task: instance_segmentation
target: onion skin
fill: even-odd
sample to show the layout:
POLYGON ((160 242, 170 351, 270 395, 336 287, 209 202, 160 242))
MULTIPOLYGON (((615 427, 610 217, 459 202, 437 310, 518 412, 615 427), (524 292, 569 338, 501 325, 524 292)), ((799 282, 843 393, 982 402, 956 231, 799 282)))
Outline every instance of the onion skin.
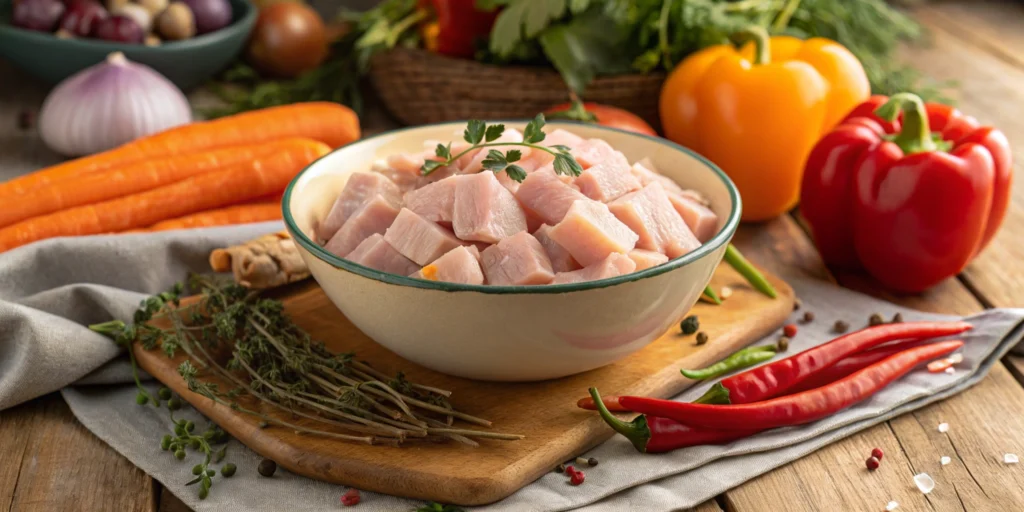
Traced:
POLYGON ((182 0, 190 9, 194 16, 197 34, 204 34, 218 30, 230 24, 232 17, 232 12, 230 3, 226 0, 182 0))
POLYGON ((132 141, 138 138, 191 122, 191 108, 183 93, 167 79, 147 66, 127 61, 121 53, 117 52, 109 56, 105 61, 79 72, 60 83, 45 100, 39 116, 39 131, 44 142, 51 150, 66 156, 82 156, 107 150, 132 141))

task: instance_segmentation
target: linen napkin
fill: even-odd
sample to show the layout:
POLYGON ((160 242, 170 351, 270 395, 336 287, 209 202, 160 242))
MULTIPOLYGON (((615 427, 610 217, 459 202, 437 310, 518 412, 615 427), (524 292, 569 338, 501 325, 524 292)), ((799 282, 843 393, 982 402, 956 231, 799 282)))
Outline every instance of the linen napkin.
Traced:
MULTIPOLYGON (((277 222, 255 225, 147 235, 122 235, 50 240, 0 254, 0 410, 73 383, 62 391, 74 414, 86 427, 164 485, 194 510, 337 510, 345 487, 311 480, 280 470, 273 479, 258 476, 255 470, 260 458, 235 440, 229 443, 228 459, 239 467, 233 479, 217 478, 209 497, 199 501, 195 486, 185 487, 195 454, 181 463, 159 449, 160 436, 172 428, 165 411, 136 406, 127 365, 109 339, 86 330, 82 325, 114 318, 128 318, 142 297, 165 289, 190 270, 204 271, 209 250, 281 228, 277 222)), ((495 511, 625 510, 642 506, 643 510, 665 511, 694 506, 763 473, 865 428, 962 391, 980 380, 995 363, 1022 338, 1024 310, 990 310, 967 319, 977 327, 965 335, 964 359, 954 374, 914 372, 859 405, 810 425, 768 431, 727 445, 694 447, 658 455, 639 455, 625 439, 616 437, 583 456, 599 458, 601 465, 587 469, 586 484, 576 487, 567 485, 565 475, 550 473, 498 503, 466 510, 495 511)), ((900 311, 907 321, 956 318, 916 312, 821 282, 792 277, 788 280, 805 304, 813 305, 817 320, 800 326, 800 334, 791 340, 790 354, 834 338, 828 331, 835 320, 844 318, 855 328, 874 311, 889 317, 900 311)), ((360 511, 411 511, 424 502, 364 492, 360 511)), ((679 400, 692 400, 710 386, 710 382, 680 394, 679 400)), ((191 418, 202 426, 205 422, 193 413, 191 418)))

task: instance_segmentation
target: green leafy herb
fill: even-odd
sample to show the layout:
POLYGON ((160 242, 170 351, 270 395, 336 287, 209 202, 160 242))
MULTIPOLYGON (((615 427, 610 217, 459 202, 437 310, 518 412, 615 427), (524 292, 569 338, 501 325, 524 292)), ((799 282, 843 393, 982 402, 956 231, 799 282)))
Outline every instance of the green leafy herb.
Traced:
MULTIPOLYGON (((554 166, 556 173, 571 176, 579 176, 582 172, 582 168, 572 155, 569 148, 563 145, 557 145, 549 147, 538 145, 547 137, 543 130, 545 119, 543 114, 538 114, 524 129, 523 142, 494 142, 504 134, 505 127, 502 123, 489 125, 479 120, 470 120, 464 132, 464 140, 472 145, 459 153, 452 156, 450 144, 446 146, 439 144, 435 149, 435 155, 443 160, 427 160, 421 167, 421 173, 426 176, 441 167, 452 165, 458 159, 471 151, 491 147, 523 146, 538 151, 546 151, 554 156, 554 166)), ((491 148, 482 162, 482 167, 495 173, 505 172, 513 181, 522 182, 528 174, 521 166, 513 164, 521 159, 523 153, 518 149, 509 149, 504 153, 491 148)))

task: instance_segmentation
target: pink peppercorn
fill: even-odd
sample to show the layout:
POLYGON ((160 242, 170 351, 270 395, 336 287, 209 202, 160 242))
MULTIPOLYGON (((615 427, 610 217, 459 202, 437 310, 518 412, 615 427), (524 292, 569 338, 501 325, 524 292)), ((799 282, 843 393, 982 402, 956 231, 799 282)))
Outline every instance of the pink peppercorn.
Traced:
POLYGON ((871 456, 879 460, 879 461, 882 460, 883 456, 883 451, 879 448, 874 448, 871 452, 871 456))
POLYGON ((570 482, 572 485, 577 486, 583 483, 585 479, 585 475, 583 471, 576 471, 571 475, 570 482))
POLYGON ((344 506, 353 506, 359 504, 361 500, 360 494, 358 490, 353 488, 346 492, 341 498, 341 504, 344 506))
POLYGON ((873 471, 877 469, 880 464, 880 460, 873 456, 866 459, 866 465, 868 470, 873 471))
POLYGON ((797 333, 798 329, 795 324, 788 324, 783 327, 783 332, 786 337, 793 338, 797 333))

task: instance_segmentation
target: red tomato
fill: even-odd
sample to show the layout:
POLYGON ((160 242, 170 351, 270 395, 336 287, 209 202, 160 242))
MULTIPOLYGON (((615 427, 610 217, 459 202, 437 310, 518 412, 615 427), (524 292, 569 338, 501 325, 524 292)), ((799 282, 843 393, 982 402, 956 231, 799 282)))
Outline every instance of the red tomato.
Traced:
POLYGON ((547 110, 544 114, 556 114, 548 116, 549 119, 566 119, 584 122, 594 122, 601 125, 652 136, 657 136, 656 130, 640 117, 626 110, 611 106, 588 102, 581 105, 585 111, 579 109, 580 103, 567 103, 553 107, 547 110))

